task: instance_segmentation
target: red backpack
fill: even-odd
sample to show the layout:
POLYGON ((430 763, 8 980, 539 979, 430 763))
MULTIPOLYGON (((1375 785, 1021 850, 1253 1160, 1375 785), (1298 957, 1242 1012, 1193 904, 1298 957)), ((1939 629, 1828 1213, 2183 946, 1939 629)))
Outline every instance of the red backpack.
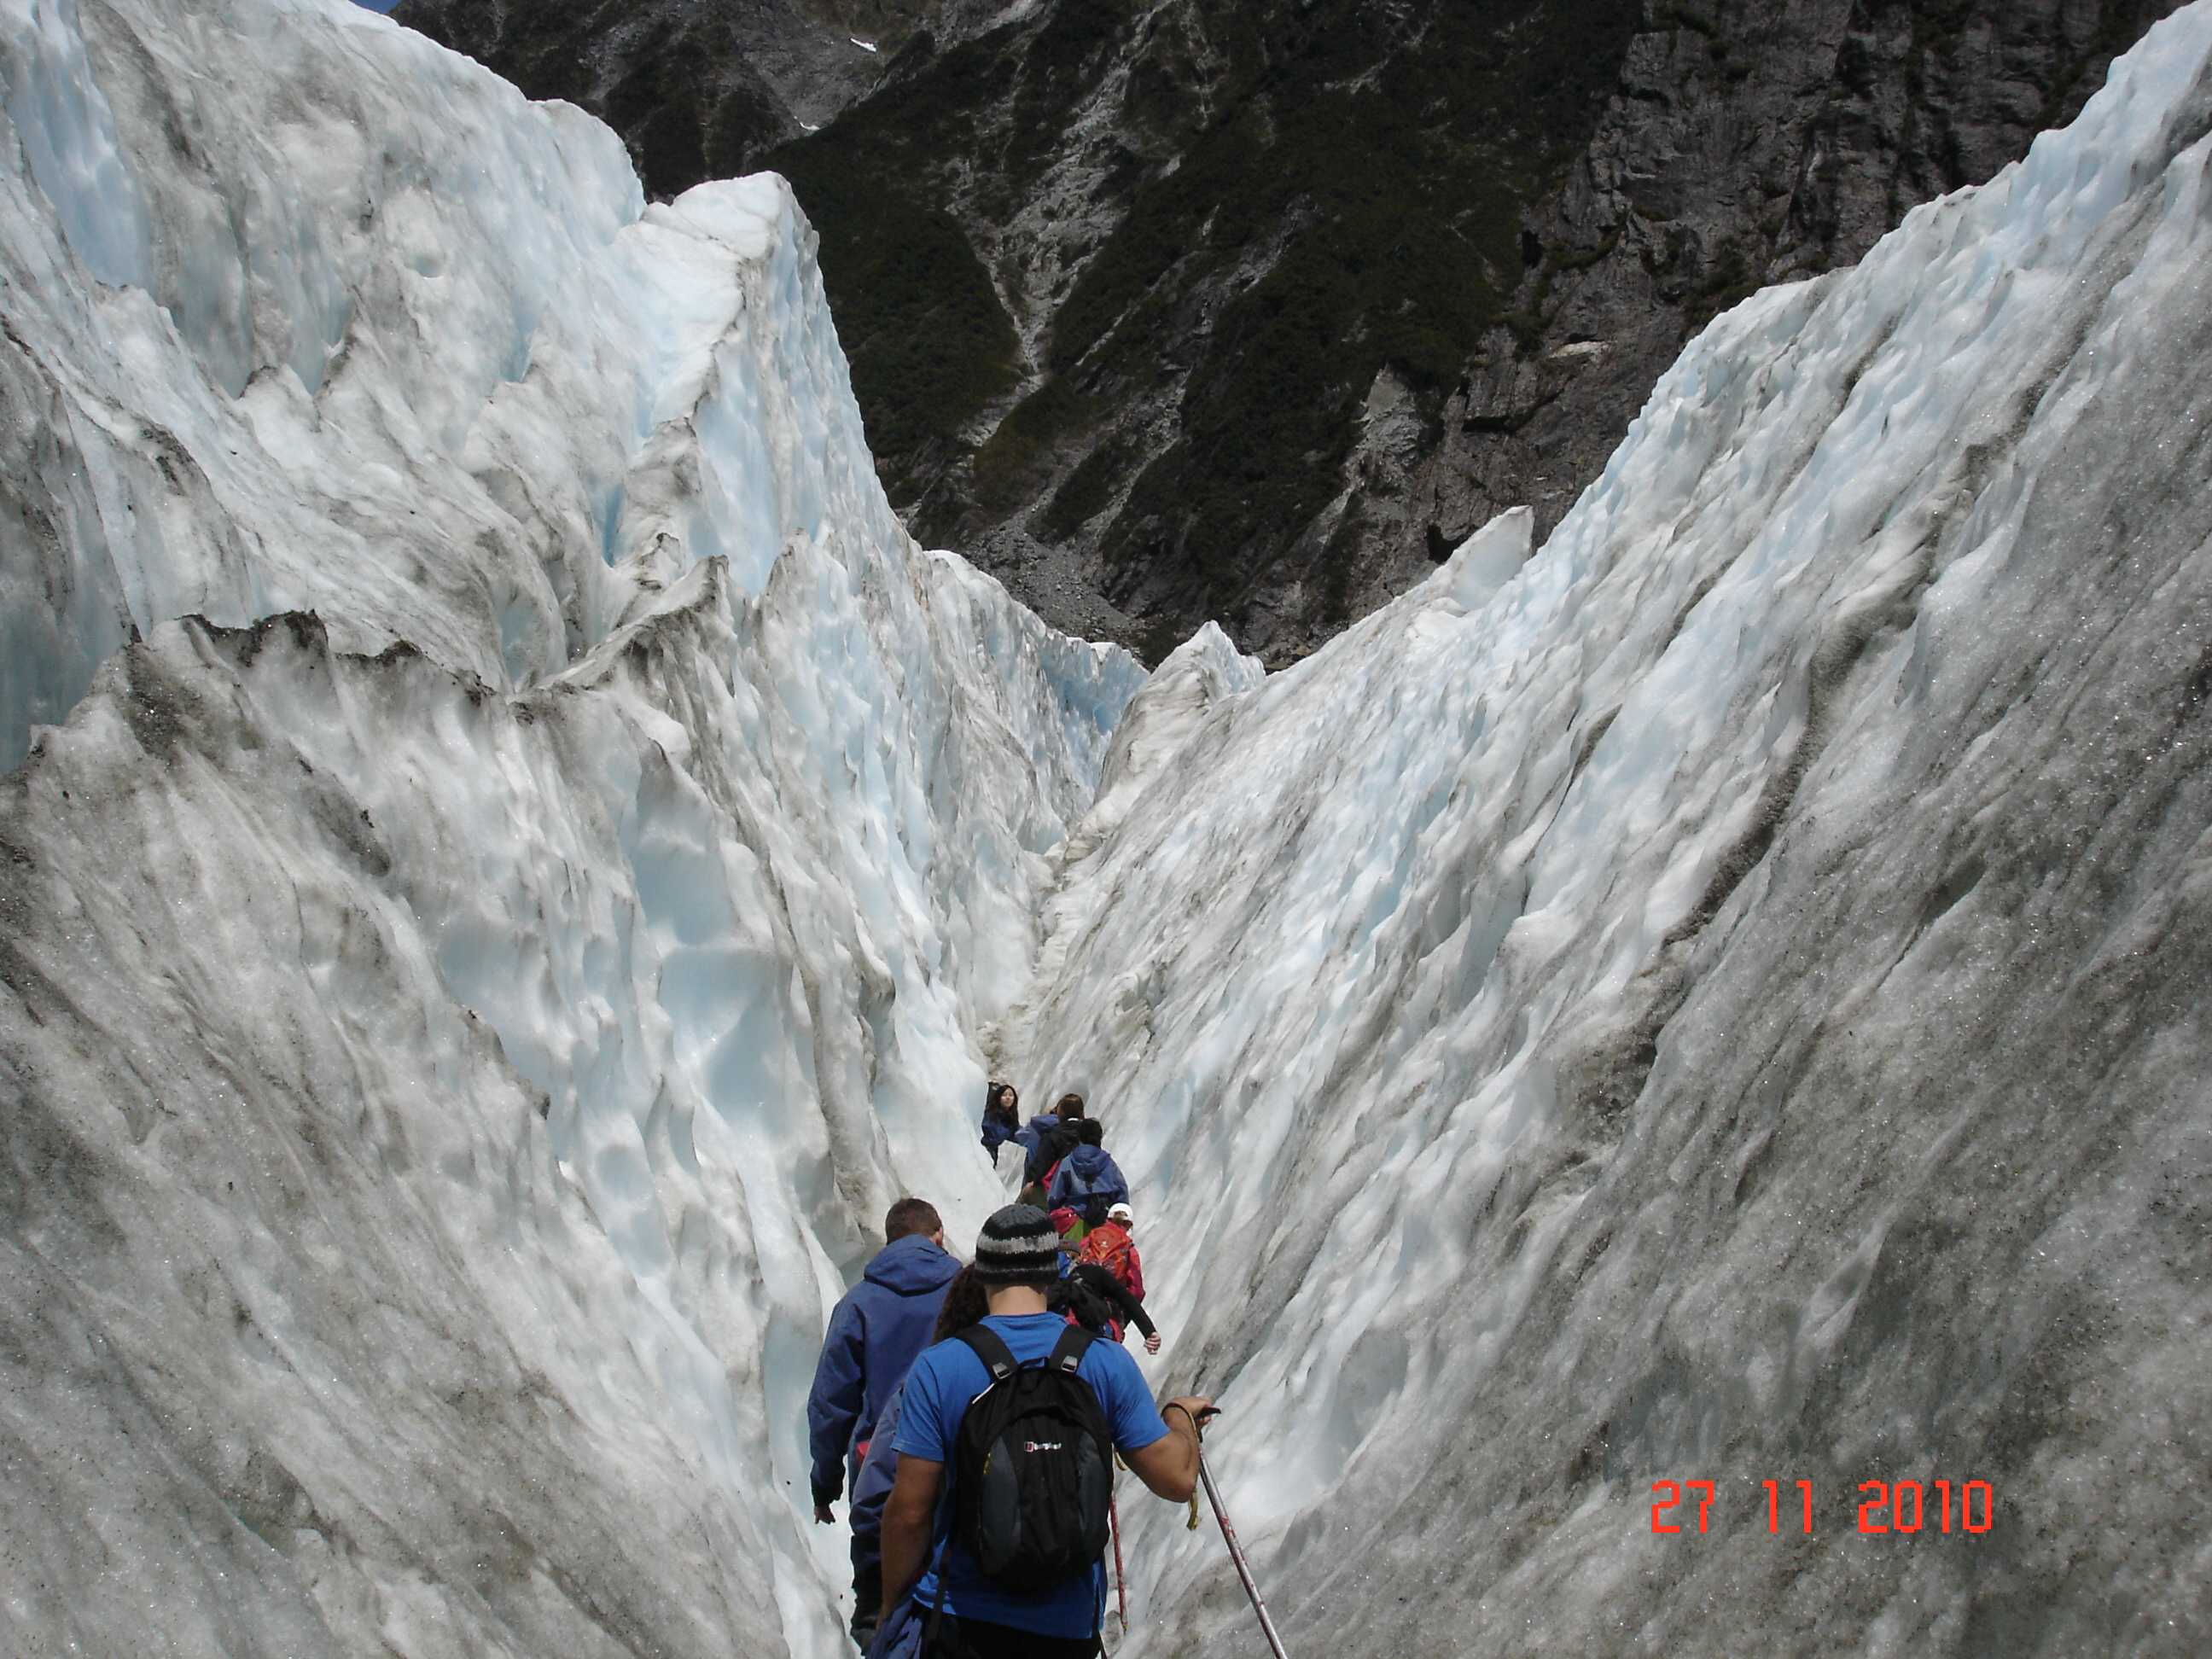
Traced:
POLYGON ((1082 1262, 1097 1262, 1106 1267, 1129 1291, 1132 1296, 1141 1301, 1145 1295, 1140 1261, 1130 1234, 1116 1222, 1108 1221, 1091 1230, 1083 1239, 1077 1260, 1082 1262))

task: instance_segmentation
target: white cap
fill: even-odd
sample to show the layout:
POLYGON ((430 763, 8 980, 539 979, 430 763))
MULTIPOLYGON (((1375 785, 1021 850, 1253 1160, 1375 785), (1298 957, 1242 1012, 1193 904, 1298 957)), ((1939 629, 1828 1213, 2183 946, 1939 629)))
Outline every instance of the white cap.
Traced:
POLYGON ((1109 1207, 1108 1213, 1108 1219, 1115 1221, 1129 1221, 1133 1219, 1133 1213, 1130 1206, 1126 1203, 1117 1203, 1109 1207))

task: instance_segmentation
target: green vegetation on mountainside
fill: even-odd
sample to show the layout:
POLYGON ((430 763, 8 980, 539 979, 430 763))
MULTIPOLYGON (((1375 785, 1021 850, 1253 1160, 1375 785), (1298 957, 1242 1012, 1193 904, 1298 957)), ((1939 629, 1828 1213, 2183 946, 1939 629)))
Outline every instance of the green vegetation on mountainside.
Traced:
POLYGON ((1200 44, 1176 20, 1137 40, 1131 7, 1108 0, 1060 0, 1041 14, 927 60, 921 40, 885 85, 826 131, 775 155, 823 235, 823 263, 866 414, 896 497, 909 502, 956 458, 964 429, 1020 378, 1016 338, 981 261, 944 213, 950 161, 974 168, 970 209, 1003 227, 1065 148, 1079 142, 1066 117, 1117 60, 1130 64, 1108 194, 1125 212, 1059 304, 1049 331, 1045 379, 974 458, 964 495, 933 497, 921 516, 933 534, 999 521, 1043 500, 1030 527, 1047 538, 1100 533, 1120 601, 1196 618, 1226 613, 1336 493, 1364 396, 1379 369, 1391 365, 1437 410, 1522 274, 1522 210, 1549 191, 1595 127, 1641 12, 1640 0, 1512 0, 1481 8, 1341 0, 1207 12, 1200 44), (1165 449, 1117 426, 1125 410, 1176 374, 1188 376, 1165 449), (1130 493, 1109 524, 1094 523, 1127 485, 1130 493))
MULTIPOLYGON (((1224 114, 1192 147, 1176 173, 1146 191, 1064 309, 1053 340, 1055 368, 1106 380, 1136 377, 1169 321, 1173 291, 1217 278, 1231 292, 1185 392, 1182 439, 1151 464, 1104 541, 1120 594, 1133 597, 1172 570, 1176 585, 1211 610, 1228 611, 1336 493, 1364 394, 1380 368, 1393 367, 1435 410, 1458 376, 1469 350, 1499 313, 1520 274, 1522 209, 1547 192, 1595 125, 1641 10, 1632 0, 1574 6, 1436 7, 1416 38, 1395 33, 1386 11, 1346 2, 1313 7, 1290 32, 1255 33, 1229 52, 1255 72, 1218 102, 1224 114), (1252 258, 1272 238, 1283 240, 1279 259, 1252 258), (1237 274, 1256 266, 1265 273, 1237 291, 1237 274)), ((1348 571, 1316 573, 1340 594, 1348 571)))
POLYGON ((930 36, 919 36, 879 89, 820 134, 783 147, 766 160, 790 180, 821 238, 821 263, 871 439, 894 501, 909 506, 960 453, 968 427, 1021 381, 1020 343, 986 266, 950 211, 942 168, 964 160, 978 171, 977 206, 994 221, 1011 218, 1051 161, 1060 118, 1102 70, 1127 19, 1123 9, 1099 0, 1065 0, 1037 27, 1008 26, 936 56, 930 36), (1011 136, 991 143, 1000 114, 1011 112, 1011 136))
MULTIPOLYGON (((908 506, 975 416, 1019 383, 1019 343, 984 265, 945 202, 934 168, 975 143, 977 115, 1004 96, 1011 64, 986 40, 968 43, 936 62, 927 79, 896 79, 821 132, 770 153, 765 163, 788 179, 820 237, 820 262, 873 450, 894 502, 908 506)), ((927 53, 925 34, 908 51, 927 53)))

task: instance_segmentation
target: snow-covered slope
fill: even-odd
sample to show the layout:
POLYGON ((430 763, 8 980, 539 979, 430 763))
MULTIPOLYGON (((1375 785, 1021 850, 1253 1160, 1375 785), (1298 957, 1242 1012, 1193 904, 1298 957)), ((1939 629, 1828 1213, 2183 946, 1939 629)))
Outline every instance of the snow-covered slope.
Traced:
POLYGON ((878 490, 801 220, 774 179, 707 186, 649 212, 612 137, 340 0, 0 0, 0 762, 23 764, 0 781, 0 1258, 2 1647, 13 1653, 833 1653, 842 1538, 806 1526, 800 1403, 826 1311, 893 1196, 921 1190, 970 1232, 999 1194, 967 1126, 982 1073, 973 1041, 1028 975, 1044 854, 1085 803, 1137 665, 1045 629, 985 577, 907 541, 878 490))
MULTIPOLYGON (((1855 271, 1760 295, 1712 325, 1665 379, 1603 477, 1532 559, 1525 516, 1498 520, 1427 584, 1293 670, 1250 686, 1208 640, 1140 692, 1129 714, 1181 744, 1116 747, 1095 825, 1078 826, 1038 987, 1008 1027, 1016 1081, 1085 1079, 1133 1184, 1173 1380, 1222 1394, 1213 1455, 1293 1652, 1399 1656, 1549 1653, 2200 1653, 2212 1644, 2212 4, 2156 27, 2077 122, 1990 185, 1919 210, 1855 271), (1914 1536, 1859 1534, 1863 1481, 1920 1482, 1927 1519, 1914 1536), (1714 1483, 1705 1534, 1696 1493, 1654 1534, 1653 1482, 1714 1483), (1993 1489, 1995 1525, 1968 1534, 1956 1507, 1962 1482, 1993 1489), (1813 1483, 1814 1535, 1800 1535, 1797 1481, 1813 1483)), ((1134 1510, 1141 1654, 1259 1651, 1228 1564, 1153 1505, 1134 1510)))

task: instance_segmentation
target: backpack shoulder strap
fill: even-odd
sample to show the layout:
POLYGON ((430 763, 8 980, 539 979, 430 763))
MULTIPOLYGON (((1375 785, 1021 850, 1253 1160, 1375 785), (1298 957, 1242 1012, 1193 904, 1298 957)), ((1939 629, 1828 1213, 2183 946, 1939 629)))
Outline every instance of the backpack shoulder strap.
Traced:
POLYGON ((1002 1340, 986 1326, 978 1323, 956 1334, 956 1339, 968 1346, 985 1365, 994 1384, 1006 1381, 1018 1367, 1015 1358, 1002 1340))
POLYGON ((1095 1339, 1091 1332, 1075 1325, 1069 1325, 1060 1336, 1045 1363, 1048 1369, 1063 1371, 1071 1376, 1076 1374, 1085 1354, 1095 1339))

